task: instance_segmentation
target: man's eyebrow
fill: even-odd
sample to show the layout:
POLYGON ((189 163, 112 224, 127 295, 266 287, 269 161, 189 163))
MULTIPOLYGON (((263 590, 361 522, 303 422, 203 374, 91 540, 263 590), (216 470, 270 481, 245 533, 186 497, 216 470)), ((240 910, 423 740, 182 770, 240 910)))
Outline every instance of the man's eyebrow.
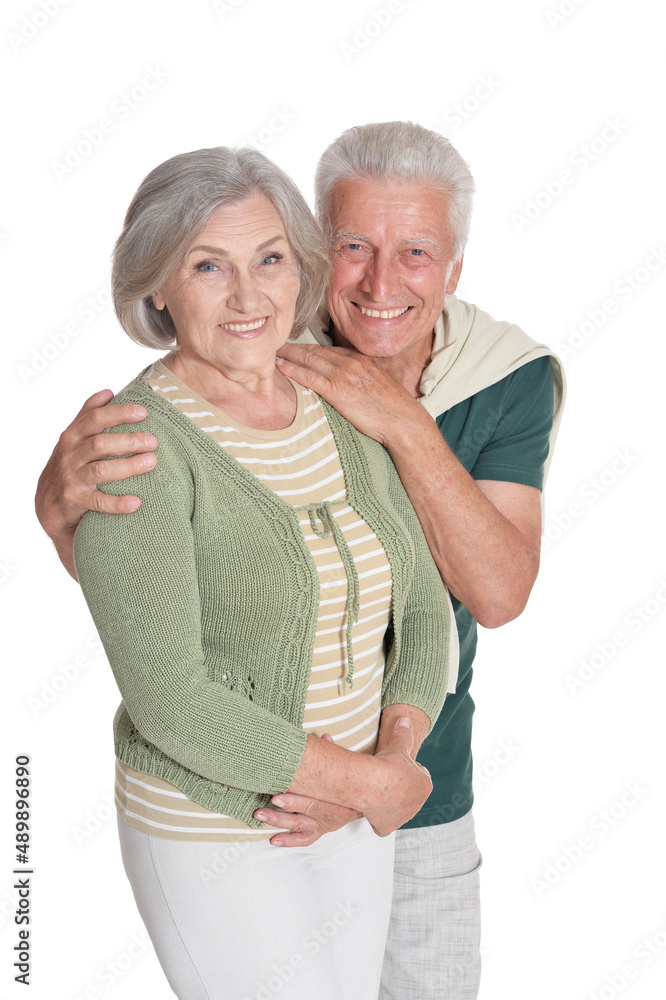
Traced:
MULTIPOLYGON (((418 234, 404 239, 399 242, 398 246, 410 246, 416 244, 426 244, 431 245, 440 251, 443 251, 443 246, 431 237, 418 234)), ((357 242, 372 243, 371 239, 364 234, 341 231, 334 234, 335 241, 342 238, 357 242)))
MULTIPOLYGON (((225 257, 229 256, 228 250, 207 245, 199 245, 188 250, 188 256, 194 253, 199 252, 211 253, 216 255, 225 257)), ((284 241, 285 237, 279 234, 263 242, 256 247, 256 252, 259 252, 281 240, 284 241)))
POLYGON ((370 243, 371 241, 369 237, 363 234, 341 231, 339 231, 334 234, 334 239, 345 238, 357 242, 365 242, 370 243))
POLYGON ((442 251, 442 245, 432 238, 425 235, 415 235, 415 236, 407 238, 400 241, 400 244, 405 246, 424 243, 432 246, 442 251))

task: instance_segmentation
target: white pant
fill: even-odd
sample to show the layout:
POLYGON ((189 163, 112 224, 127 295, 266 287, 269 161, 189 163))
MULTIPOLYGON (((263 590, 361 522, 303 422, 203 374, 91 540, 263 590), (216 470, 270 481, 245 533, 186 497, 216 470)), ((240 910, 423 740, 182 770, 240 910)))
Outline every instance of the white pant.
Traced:
POLYGON ((480 975, 480 915, 479 870, 482 860, 476 843, 473 819, 471 811, 458 820, 430 827, 398 830, 396 835, 393 903, 379 1000, 473 1000, 478 994, 480 975))
POLYGON ((123 863, 140 912, 169 983, 179 1000, 340 1000, 377 1000, 391 901, 394 837, 378 838, 364 819, 326 835, 309 848, 279 848, 267 842, 197 843, 174 841, 150 836, 118 818, 123 863))

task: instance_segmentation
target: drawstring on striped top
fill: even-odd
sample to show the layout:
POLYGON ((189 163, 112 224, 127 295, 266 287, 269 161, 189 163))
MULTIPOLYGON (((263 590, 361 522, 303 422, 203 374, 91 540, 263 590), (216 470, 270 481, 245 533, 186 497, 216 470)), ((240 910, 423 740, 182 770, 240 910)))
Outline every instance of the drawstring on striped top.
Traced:
MULTIPOLYGON (((348 664, 348 671, 343 683, 353 687, 353 670, 352 627, 358 620, 360 604, 360 584, 354 561, 347 542, 332 512, 332 506, 348 505, 348 499, 337 501, 325 501, 294 507, 298 511, 302 510, 308 513, 311 527, 316 536, 323 538, 333 536, 340 552, 347 579, 347 618, 346 641, 348 664)), ((343 686, 343 693, 347 690, 343 686)))

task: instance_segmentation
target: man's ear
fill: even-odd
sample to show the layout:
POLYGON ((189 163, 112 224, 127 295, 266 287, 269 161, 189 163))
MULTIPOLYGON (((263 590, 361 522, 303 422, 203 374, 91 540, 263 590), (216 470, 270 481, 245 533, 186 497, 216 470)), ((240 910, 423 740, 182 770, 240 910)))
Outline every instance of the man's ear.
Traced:
POLYGON ((464 253, 463 253, 460 258, 455 264, 448 281, 446 288, 446 294, 453 294, 456 290, 459 281, 463 263, 464 253))

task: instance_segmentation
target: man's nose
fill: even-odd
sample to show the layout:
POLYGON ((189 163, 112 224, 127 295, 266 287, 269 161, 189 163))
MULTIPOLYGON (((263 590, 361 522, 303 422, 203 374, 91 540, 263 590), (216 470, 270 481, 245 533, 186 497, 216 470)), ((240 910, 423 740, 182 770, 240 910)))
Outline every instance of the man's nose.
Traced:
POLYGON ((380 305, 387 304, 399 294, 401 287, 401 282, 398 267, 395 261, 389 256, 376 254, 368 263, 361 286, 362 290, 374 304, 380 305))

